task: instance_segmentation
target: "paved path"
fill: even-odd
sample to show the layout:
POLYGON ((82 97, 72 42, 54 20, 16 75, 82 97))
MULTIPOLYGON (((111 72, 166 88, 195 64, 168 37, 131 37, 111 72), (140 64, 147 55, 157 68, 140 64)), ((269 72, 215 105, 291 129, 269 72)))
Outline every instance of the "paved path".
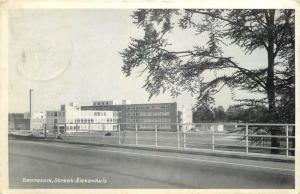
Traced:
POLYGON ((9 172, 10 188, 123 188, 196 188, 200 189, 221 188, 290 188, 294 188, 294 164, 290 163, 253 160, 211 156, 141 150, 116 148, 76 145, 53 142, 39 142, 29 141, 9 140, 9 172))

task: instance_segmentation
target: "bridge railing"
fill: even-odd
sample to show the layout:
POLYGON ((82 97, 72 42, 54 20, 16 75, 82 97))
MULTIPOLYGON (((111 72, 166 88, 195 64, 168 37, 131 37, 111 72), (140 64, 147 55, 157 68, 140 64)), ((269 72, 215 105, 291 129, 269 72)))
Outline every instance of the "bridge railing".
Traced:
POLYGON ((209 150, 215 152, 221 152, 225 153, 232 152, 241 152, 247 154, 273 154, 287 157, 288 158, 294 158, 295 150, 295 124, 289 124, 250 123, 162 123, 59 123, 51 125, 45 125, 44 129, 40 129, 41 136, 59 138, 69 141, 90 142, 109 144, 119 144, 134 145, 156 147, 166 147, 179 149, 200 150, 209 150))

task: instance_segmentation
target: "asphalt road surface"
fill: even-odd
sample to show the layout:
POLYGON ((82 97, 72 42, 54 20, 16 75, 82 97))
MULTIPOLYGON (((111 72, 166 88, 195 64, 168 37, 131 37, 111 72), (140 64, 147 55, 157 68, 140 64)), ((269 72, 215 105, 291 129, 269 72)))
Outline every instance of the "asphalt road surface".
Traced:
POLYGON ((169 188, 216 189, 226 188, 249 189, 259 189, 263 188, 268 189, 293 189, 295 186, 295 168, 293 163, 264 161, 245 159, 188 154, 141 150, 77 145, 53 142, 42 142, 15 140, 9 140, 9 185, 11 189, 24 188, 122 188, 169 188))

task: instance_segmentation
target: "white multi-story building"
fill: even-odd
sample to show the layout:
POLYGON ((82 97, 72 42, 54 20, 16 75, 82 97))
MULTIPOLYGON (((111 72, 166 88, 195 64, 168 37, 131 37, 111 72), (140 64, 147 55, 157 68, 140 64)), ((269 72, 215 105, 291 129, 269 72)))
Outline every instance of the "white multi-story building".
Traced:
POLYGON ((44 129, 46 122, 46 112, 35 112, 37 113, 33 113, 32 116, 30 120, 30 130, 40 130, 44 129))
POLYGON ((61 109, 58 111, 47 111, 47 120, 46 124, 48 130, 55 129, 62 131, 70 132, 79 131, 95 131, 99 130, 112 131, 118 129, 118 124, 120 117, 119 111, 111 111, 81 110, 79 106, 73 102, 68 105, 61 105, 61 109))
POLYGON ((30 121, 30 125, 29 129, 32 131, 33 130, 39 130, 44 129, 44 128, 46 121, 46 112, 37 112, 31 113, 31 116, 29 112, 25 112, 27 113, 24 113, 24 119, 29 119, 30 121))

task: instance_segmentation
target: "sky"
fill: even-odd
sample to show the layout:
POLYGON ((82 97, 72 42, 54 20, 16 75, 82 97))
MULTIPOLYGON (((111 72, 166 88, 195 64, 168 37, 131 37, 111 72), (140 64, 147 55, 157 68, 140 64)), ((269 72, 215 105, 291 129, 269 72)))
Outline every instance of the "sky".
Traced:
MULTIPOLYGON (((76 102, 82 105, 91 105, 92 101, 109 100, 130 100, 134 103, 169 102, 177 102, 180 107, 193 105, 196 99, 188 93, 184 93, 176 98, 172 98, 168 93, 157 96, 148 101, 149 94, 142 88, 146 75, 140 76, 135 72, 130 77, 126 77, 121 73, 122 61, 119 53, 128 46, 131 37, 142 37, 142 31, 133 24, 131 16, 132 10, 121 9, 107 10, 24 10, 11 10, 9 20, 9 112, 29 112, 29 89, 33 89, 33 112, 59 109, 60 105, 71 102, 76 102)), ((234 57, 234 59, 247 68, 266 65, 266 54, 263 50, 255 52, 251 55, 246 55, 237 47, 230 46, 224 49, 226 54, 234 57)), ((202 39, 191 32, 187 37, 187 32, 179 31, 174 31, 170 39, 173 43, 172 48, 177 49, 187 48, 196 43, 204 43, 202 39)), ((215 96, 217 106, 221 105, 226 108, 235 102, 231 99, 230 90, 226 88, 215 96)), ((240 96, 253 94, 236 91, 240 96)))

